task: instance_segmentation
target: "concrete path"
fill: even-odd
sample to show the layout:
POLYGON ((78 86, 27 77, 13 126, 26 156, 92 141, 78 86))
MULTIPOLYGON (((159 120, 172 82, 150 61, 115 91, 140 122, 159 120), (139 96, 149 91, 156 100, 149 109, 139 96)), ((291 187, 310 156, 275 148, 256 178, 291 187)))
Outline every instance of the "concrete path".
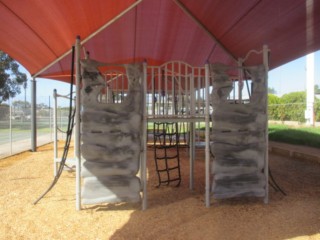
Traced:
POLYGON ((279 142, 269 141, 269 152, 276 154, 282 155, 283 156, 292 157, 298 159, 311 161, 316 162, 320 164, 320 148, 317 148, 305 146, 295 145, 284 143, 279 142))
MULTIPOLYGON (((20 140, 13 142, 11 143, 13 144, 8 143, 2 144, 0 146, 0 159, 11 156, 12 155, 17 154, 22 152, 31 150, 31 140, 29 137, 28 139, 20 140)), ((39 146, 52 142, 50 134, 47 134, 43 135, 37 136, 37 146, 39 146)))

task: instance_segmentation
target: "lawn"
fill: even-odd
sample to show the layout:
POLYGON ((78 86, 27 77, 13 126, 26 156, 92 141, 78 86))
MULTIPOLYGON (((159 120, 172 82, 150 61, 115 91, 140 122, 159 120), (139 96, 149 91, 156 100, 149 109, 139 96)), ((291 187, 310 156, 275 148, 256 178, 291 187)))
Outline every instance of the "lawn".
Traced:
POLYGON ((320 148, 320 128, 318 127, 293 127, 285 125, 275 124, 269 124, 269 140, 273 141, 289 143, 289 144, 302 145, 313 147, 320 148))
MULTIPOLYGON (((303 145, 313 147, 320 148, 320 127, 302 127, 298 126, 294 127, 286 125, 278 124, 269 124, 269 140, 274 141, 281 142, 298 145, 303 145)), ((199 124, 196 124, 196 128, 204 130, 204 124, 203 122, 199 124)), ((148 129, 151 130, 153 129, 153 123, 148 123, 148 129)))

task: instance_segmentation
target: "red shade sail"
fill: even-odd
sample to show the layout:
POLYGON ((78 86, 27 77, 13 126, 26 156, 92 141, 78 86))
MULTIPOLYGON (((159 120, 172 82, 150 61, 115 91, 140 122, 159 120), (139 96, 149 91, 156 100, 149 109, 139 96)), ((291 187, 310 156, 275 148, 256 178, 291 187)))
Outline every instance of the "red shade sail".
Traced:
MULTIPOLYGON (((320 49, 320 1, 312 0, 248 0, 244 1, 230 0, 146 0, 139 1, 129 0, 67 0, 32 0, 28 1, 10 0, 0 0, 0 48, 22 64, 32 75, 68 81, 67 77, 70 73, 71 60, 70 51, 77 35, 81 37, 85 50, 90 52, 91 58, 105 62, 120 63, 126 63, 146 60, 149 65, 156 65, 171 60, 181 60, 195 66, 203 66, 206 61, 235 64, 234 60, 245 55, 249 50, 254 49, 260 50, 263 44, 267 44, 271 51, 270 67, 274 68, 302 56, 320 49)), ((248 64, 261 63, 261 56, 249 58, 248 64)))

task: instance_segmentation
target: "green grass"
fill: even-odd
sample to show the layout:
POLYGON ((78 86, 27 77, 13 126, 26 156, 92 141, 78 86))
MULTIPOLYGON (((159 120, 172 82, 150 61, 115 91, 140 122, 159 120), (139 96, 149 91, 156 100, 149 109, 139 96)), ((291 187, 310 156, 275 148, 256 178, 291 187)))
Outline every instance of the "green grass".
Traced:
POLYGON ((284 125, 273 124, 269 124, 269 140, 273 141, 289 143, 289 144, 302 145, 313 147, 320 148, 320 128, 318 127, 292 127, 284 125))
MULTIPOLYGON (((291 127, 286 125, 276 124, 269 124, 269 140, 274 141, 281 142, 298 145, 302 145, 320 148, 320 127, 291 127)), ((16 124, 11 127, 13 127, 12 131, 16 133, 19 132, 19 133, 26 132, 24 133, 30 132, 30 125, 26 124, 20 125, 16 124)), ((51 131, 46 124, 42 124, 38 123, 38 132, 44 133, 48 133, 51 131)), ((3 136, 9 134, 9 129, 0 129, 0 134, 3 136)), ((152 131, 153 127, 153 123, 149 122, 148 125, 148 131, 152 131)), ((196 124, 196 128, 204 128, 204 123, 199 123, 201 124, 196 124)), ((185 129, 181 128, 182 123, 179 123, 179 128, 180 130, 185 129)), ((187 129, 186 125, 185 130, 187 129)))
MULTIPOLYGON (((186 122, 179 122, 178 124, 178 128, 180 131, 181 132, 187 132, 188 130, 188 123, 186 122)), ((205 128, 205 122, 198 122, 195 124, 195 128, 198 130, 204 130, 205 128)), ((148 131, 152 132, 154 127, 154 123, 152 122, 148 122, 147 127, 148 131)), ((162 126, 160 126, 159 129, 162 129, 162 126)))
MULTIPOLYGON (((301 145, 313 147, 320 148, 320 127, 291 127, 286 125, 276 124, 269 124, 269 140, 274 141, 287 143, 297 145, 301 145)), ((204 123, 200 123, 199 126, 197 123, 196 128, 203 129, 204 131, 204 123)), ((148 123, 148 128, 149 130, 153 129, 153 123, 148 123)))

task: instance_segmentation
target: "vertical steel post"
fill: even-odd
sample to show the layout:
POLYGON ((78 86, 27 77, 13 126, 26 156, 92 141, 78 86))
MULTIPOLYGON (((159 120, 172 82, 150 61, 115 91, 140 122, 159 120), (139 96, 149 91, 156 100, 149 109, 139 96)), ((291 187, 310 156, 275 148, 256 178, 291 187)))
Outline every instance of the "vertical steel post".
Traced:
POLYGON ((238 64, 239 69, 238 71, 239 73, 238 77, 239 75, 238 84, 238 104, 242 104, 242 97, 243 81, 243 73, 242 69, 243 63, 243 59, 241 58, 238 59, 238 64))
POLYGON ((37 130, 36 111, 36 80, 34 77, 31 81, 31 151, 34 152, 37 150, 37 130))
POLYGON ((209 67, 208 63, 206 64, 205 65, 205 87, 206 91, 205 96, 206 96, 205 101, 206 106, 205 111, 205 201, 206 207, 210 207, 210 149, 209 151, 210 145, 209 147, 210 141, 210 132, 209 119, 210 121, 209 114, 210 114, 209 107, 209 67))
POLYGON ((168 86, 168 64, 165 64, 164 71, 165 77, 164 75, 165 93, 165 105, 164 103, 165 109, 165 114, 167 118, 169 114, 169 101, 168 97, 169 99, 168 86))
POLYGON ((185 90, 186 88, 185 93, 186 98, 185 101, 186 111, 187 115, 190 115, 191 112, 190 107, 190 103, 189 105, 190 99, 190 83, 189 78, 188 69, 189 68, 185 67, 184 75, 185 77, 185 90))
POLYGON ((176 97, 175 80, 175 65, 176 64, 172 63, 171 68, 171 90, 172 100, 172 104, 171 109, 173 117, 174 116, 176 115, 176 101, 175 103, 176 97))
MULTIPOLYGON (((266 205, 269 201, 269 186, 268 182, 269 178, 269 174, 268 153, 268 95, 266 92, 266 102, 265 111, 266 117, 265 136, 265 140, 266 144, 265 149, 265 165, 264 172, 266 179, 266 186, 265 193, 264 202, 266 205)), ((263 63, 265 67, 266 74, 265 85, 265 91, 267 91, 268 87, 268 81, 269 61, 269 50, 267 45, 263 45, 263 63)))
POLYGON ((307 89, 306 106, 305 117, 307 121, 306 122, 308 125, 313 126, 314 124, 314 80, 315 82, 314 75, 314 53, 311 53, 306 56, 306 91, 307 89))
MULTIPOLYGON (((198 110, 197 115, 200 115, 201 111, 201 87, 200 76, 198 73, 197 80, 197 91, 196 89, 197 95, 196 99, 197 103, 197 108, 198 110)), ((199 70, 198 71, 199 73, 199 70)))
POLYGON ((80 146, 81 142, 80 135, 80 117, 81 107, 80 86, 81 88, 80 79, 81 75, 80 68, 80 37, 79 35, 76 39, 75 48, 75 57, 76 79, 76 104, 75 125, 75 147, 76 169, 76 210, 81 210, 81 175, 80 177, 81 169, 81 153, 80 146))
MULTIPOLYGON (((183 115, 182 100, 182 96, 181 81, 181 62, 179 62, 178 67, 178 94, 178 115, 183 115)), ((182 124, 184 124, 183 122, 182 124)))
MULTIPOLYGON (((155 114, 155 97, 156 99, 155 92, 155 83, 154 68, 150 68, 151 72, 151 114, 154 118, 155 114)), ((149 116, 149 113, 148 114, 149 116)))
POLYGON ((147 97, 147 64, 145 61, 143 64, 143 75, 142 84, 143 88, 142 95, 143 99, 142 103, 143 111, 143 130, 142 128, 143 134, 143 152, 141 168, 141 172, 143 195, 142 206, 142 210, 146 210, 147 208, 147 169, 146 165, 147 153, 147 113, 146 109, 147 97))
MULTIPOLYGON (((119 103, 119 90, 118 83, 118 79, 116 79, 116 103, 119 103)), ((113 75, 112 76, 113 78, 113 75)))
POLYGON ((9 99, 9 133, 10 149, 10 155, 14 154, 13 153, 12 148, 12 102, 10 96, 9 99))
POLYGON ((162 111, 161 110, 161 106, 162 108, 161 104, 162 92, 162 76, 161 67, 158 67, 158 96, 157 107, 158 105, 157 115, 160 115, 162 111))
MULTIPOLYGON (((193 190, 194 188, 194 169, 195 149, 195 123, 192 119, 192 121, 190 124, 190 169, 189 186, 190 190, 193 190)), ((192 118, 195 117, 195 97, 194 78, 194 69, 192 68, 190 79, 190 92, 189 90, 190 96, 190 114, 192 118)))
POLYGON ((49 121, 50 135, 50 141, 52 141, 52 117, 51 104, 51 100, 50 95, 48 99, 49 101, 49 121))
POLYGON ((58 140, 57 131, 58 133, 57 126, 57 91, 55 88, 53 91, 54 107, 53 112, 53 116, 54 122, 53 120, 54 137, 54 176, 56 176, 57 172, 57 168, 58 168, 57 164, 58 152, 58 140))

